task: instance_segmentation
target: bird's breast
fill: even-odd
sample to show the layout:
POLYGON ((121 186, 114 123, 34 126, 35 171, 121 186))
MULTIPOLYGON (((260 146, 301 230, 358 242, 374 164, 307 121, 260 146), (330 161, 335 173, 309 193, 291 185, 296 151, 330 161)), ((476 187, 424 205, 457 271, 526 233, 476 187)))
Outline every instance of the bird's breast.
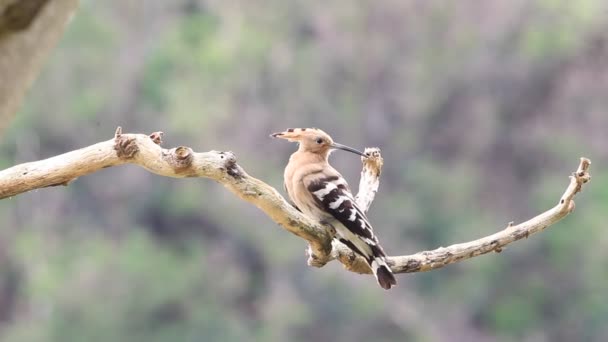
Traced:
POLYGON ((308 164, 310 165, 288 165, 285 171, 285 186, 292 202, 306 215, 318 221, 324 221, 330 218, 334 218, 330 214, 320 208, 314 196, 308 189, 308 185, 305 180, 312 174, 316 174, 321 172, 323 168, 308 164))

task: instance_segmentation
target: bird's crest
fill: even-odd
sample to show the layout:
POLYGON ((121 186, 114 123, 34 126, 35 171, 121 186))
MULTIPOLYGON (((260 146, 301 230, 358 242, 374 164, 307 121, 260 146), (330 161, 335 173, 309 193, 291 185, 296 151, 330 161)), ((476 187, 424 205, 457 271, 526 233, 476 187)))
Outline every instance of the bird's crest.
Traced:
POLYGON ((317 128, 289 128, 282 132, 272 133, 274 134, 269 135, 274 138, 281 138, 289 140, 287 141, 295 142, 300 141, 307 137, 320 137, 324 138, 328 141, 332 141, 331 137, 325 132, 317 128))
POLYGON ((285 131, 271 134, 270 136, 274 138, 280 138, 285 139, 291 142, 298 142, 300 145, 299 151, 305 151, 320 154, 327 157, 332 149, 339 149, 360 155, 367 158, 367 155, 351 147, 334 142, 332 138, 325 132, 317 128, 290 128, 285 131))

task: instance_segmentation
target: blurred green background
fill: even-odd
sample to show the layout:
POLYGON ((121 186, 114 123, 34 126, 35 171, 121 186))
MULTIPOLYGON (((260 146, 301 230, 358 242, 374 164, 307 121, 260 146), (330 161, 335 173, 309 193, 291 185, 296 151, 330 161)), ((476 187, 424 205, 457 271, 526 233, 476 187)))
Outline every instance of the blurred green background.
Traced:
MULTIPOLYGON (((608 341, 608 234, 605 229, 608 200, 608 20, 608 3, 600 0, 562 1, 304 1, 188 0, 166 1, 86 1, 82 5, 0 143, 0 168, 45 158, 111 138, 117 125, 132 133, 165 132, 164 146, 188 145, 198 151, 232 149, 247 172, 282 190, 282 170, 295 146, 268 138, 269 133, 291 127, 321 127, 339 142, 356 147, 379 146, 386 161, 380 189, 369 216, 388 254, 408 254, 492 234, 511 221, 521 222, 556 204, 581 156, 591 157, 593 180, 578 198, 575 213, 543 233, 509 246, 500 254, 490 254, 428 273, 400 275, 397 289, 383 292, 371 277, 348 273, 336 262, 320 269, 306 267, 303 241, 282 230, 265 215, 209 180, 160 178, 134 166, 110 168, 82 178, 70 185, 30 192, 0 202, 0 340, 9 342, 54 341, 608 341)), ((356 189, 360 170, 358 157, 336 152, 331 160, 356 189)))

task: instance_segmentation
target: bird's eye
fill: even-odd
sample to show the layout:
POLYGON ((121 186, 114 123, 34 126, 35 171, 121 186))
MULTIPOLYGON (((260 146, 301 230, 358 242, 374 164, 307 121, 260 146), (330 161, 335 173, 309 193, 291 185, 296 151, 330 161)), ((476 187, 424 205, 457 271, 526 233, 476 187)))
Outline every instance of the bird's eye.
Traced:
POLYGON ((317 144, 322 144, 323 143, 323 139, 321 138, 317 138, 316 141, 317 144))

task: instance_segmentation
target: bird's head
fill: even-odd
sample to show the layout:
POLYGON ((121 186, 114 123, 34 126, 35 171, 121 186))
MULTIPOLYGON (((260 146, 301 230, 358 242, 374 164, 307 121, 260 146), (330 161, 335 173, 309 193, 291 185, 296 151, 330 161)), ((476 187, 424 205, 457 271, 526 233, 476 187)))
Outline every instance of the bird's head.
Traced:
POLYGON ((274 138, 280 138, 285 139, 291 142, 298 142, 300 151, 305 151, 324 155, 328 155, 333 149, 340 149, 366 157, 367 155, 353 148, 334 142, 332 138, 328 134, 321 130, 316 128, 290 128, 285 131, 271 134, 270 136, 274 138))

